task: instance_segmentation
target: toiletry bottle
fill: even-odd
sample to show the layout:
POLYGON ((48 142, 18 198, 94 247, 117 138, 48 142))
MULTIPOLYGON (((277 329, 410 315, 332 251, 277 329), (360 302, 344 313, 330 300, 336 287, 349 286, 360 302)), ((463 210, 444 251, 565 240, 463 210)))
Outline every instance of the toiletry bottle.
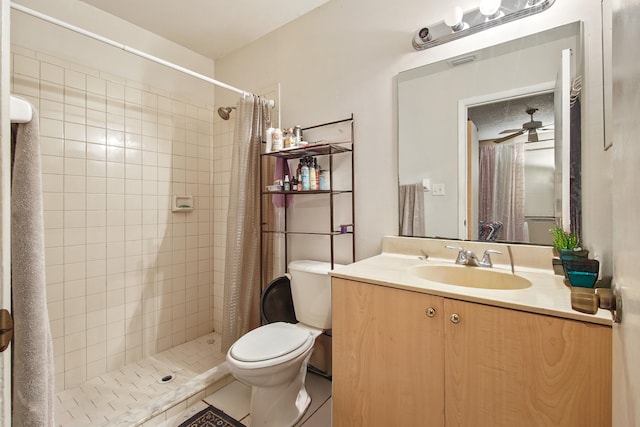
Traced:
POLYGON ((302 177, 301 172, 302 164, 302 160, 300 160, 296 171, 296 176, 300 185, 302 184, 302 177))
POLYGON ((291 181, 291 190, 294 191, 298 191, 298 181, 295 175, 291 181))
POLYGON ((272 150, 274 151, 278 151, 282 149, 283 147, 282 134, 282 130, 278 128, 274 128, 276 129, 273 129, 272 138, 272 150))
POLYGON ((291 189, 291 185, 288 174, 285 174, 284 179, 284 188, 283 186, 284 191, 290 191, 291 189))
POLYGON ((296 143, 296 145, 299 145, 302 140, 302 129, 300 125, 296 125, 294 128, 294 135, 296 143))
POLYGON ((317 190, 317 178, 316 169, 313 161, 310 157, 309 160, 309 172, 310 190, 317 190))
POLYGON ((330 179, 329 170, 321 170, 319 176, 320 174, 319 189, 322 190, 330 190, 330 179))
POLYGON ((294 130, 293 128, 289 128, 288 131, 288 137, 289 141, 288 142, 288 146, 289 148, 293 148, 297 146, 296 139, 294 134, 294 130))
POLYGON ((301 167, 302 183, 302 191, 306 191, 310 190, 310 173, 309 168, 307 164, 306 159, 303 159, 302 168, 301 167))
POLYGON ((273 143, 273 136, 274 128, 269 127, 266 131, 266 140, 265 153, 269 153, 272 151, 273 143))
POLYGON ((319 181, 320 179, 320 169, 317 160, 317 158, 314 158, 314 165, 316 180, 316 190, 320 189, 319 181))

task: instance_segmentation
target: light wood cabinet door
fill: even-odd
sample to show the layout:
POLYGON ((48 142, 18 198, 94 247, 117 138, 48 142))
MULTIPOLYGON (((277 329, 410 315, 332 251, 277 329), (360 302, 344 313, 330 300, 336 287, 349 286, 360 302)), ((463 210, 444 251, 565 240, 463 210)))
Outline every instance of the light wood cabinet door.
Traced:
POLYGON ((333 360, 333 427, 376 427, 401 426, 440 427, 444 425, 443 315, 443 298, 363 283, 333 278, 332 297, 333 328, 332 332, 333 360), (432 318, 426 313, 429 308, 433 309, 432 318))
POLYGON ((465 302, 445 299, 445 316, 458 315, 458 324, 447 318, 444 323, 445 341, 445 417, 447 426, 496 426, 550 426, 603 427, 611 425, 611 400, 612 392, 611 373, 612 343, 611 328, 599 325, 465 302))

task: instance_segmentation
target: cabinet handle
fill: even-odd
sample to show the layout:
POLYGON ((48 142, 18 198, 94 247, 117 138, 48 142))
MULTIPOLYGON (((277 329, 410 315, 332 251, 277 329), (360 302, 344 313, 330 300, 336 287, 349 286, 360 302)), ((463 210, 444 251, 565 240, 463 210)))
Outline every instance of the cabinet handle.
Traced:
POLYGON ((450 320, 451 322, 455 324, 458 324, 460 321, 461 320, 459 315, 456 313, 452 314, 451 313, 450 320))
POLYGON ((431 318, 435 317, 436 313, 436 309, 432 307, 429 307, 425 310, 427 318, 428 317, 431 318))

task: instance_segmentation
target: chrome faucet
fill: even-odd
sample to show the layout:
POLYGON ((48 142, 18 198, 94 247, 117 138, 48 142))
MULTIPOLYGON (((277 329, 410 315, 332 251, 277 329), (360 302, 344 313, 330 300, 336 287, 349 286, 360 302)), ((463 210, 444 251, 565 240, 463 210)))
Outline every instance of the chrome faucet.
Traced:
POLYGON ((473 252, 469 250, 465 250, 465 249, 461 247, 453 246, 446 245, 446 248, 455 250, 459 251, 455 263, 461 265, 477 265, 477 258, 473 252))
POLYGON ((447 245, 446 248, 455 250, 459 251, 455 263, 461 265, 474 266, 485 267, 489 268, 493 266, 490 256, 492 253, 497 254, 501 254, 502 252, 495 250, 487 249, 484 253, 481 259, 478 259, 474 252, 470 250, 466 250, 462 247, 452 246, 447 245))

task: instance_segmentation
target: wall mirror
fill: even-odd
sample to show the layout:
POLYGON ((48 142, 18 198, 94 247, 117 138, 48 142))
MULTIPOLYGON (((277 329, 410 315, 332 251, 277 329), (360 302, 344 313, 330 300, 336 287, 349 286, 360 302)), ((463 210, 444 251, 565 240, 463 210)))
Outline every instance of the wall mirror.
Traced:
POLYGON ((580 136, 581 120, 579 96, 583 64, 582 23, 577 22, 402 72, 398 76, 399 183, 400 236, 431 237, 544 244, 551 244, 550 227, 556 224, 580 233, 580 136))

